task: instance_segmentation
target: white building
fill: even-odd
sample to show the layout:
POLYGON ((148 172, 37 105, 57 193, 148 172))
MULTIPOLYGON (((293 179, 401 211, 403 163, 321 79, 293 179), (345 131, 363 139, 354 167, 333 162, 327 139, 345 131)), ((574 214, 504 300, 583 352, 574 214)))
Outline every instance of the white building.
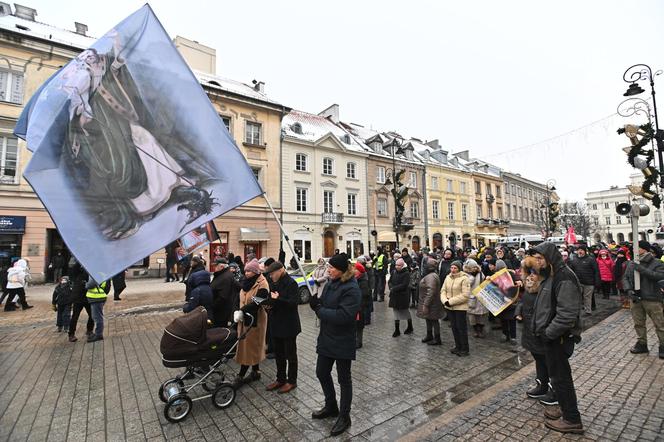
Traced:
POLYGON ((347 253, 354 258, 368 252, 369 232, 367 194, 367 152, 354 138, 326 117, 293 110, 282 121, 282 169, 283 225, 297 252, 305 262, 314 262, 320 257, 331 257, 336 249, 347 253))
MULTIPOLYGON (((613 186, 609 189, 587 193, 586 200, 589 214, 595 221, 598 226, 597 230, 593 234, 593 240, 596 242, 601 240, 607 242, 614 240, 619 243, 623 241, 632 241, 631 225, 629 217, 617 214, 616 206, 621 203, 630 203, 634 197, 626 187, 613 186)), ((639 227, 640 239, 646 239, 654 242, 654 233, 662 222, 662 210, 654 207, 642 197, 638 197, 637 201, 641 204, 650 205, 650 215, 639 217, 639 227)), ((643 180, 642 174, 634 174, 630 176, 631 184, 640 186, 643 180)))

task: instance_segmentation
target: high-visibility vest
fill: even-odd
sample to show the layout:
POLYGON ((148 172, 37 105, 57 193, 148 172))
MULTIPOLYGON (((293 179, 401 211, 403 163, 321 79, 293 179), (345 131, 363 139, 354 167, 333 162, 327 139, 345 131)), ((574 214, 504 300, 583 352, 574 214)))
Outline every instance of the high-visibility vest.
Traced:
POLYGON ((382 254, 378 256, 376 260, 376 265, 375 270, 379 271, 383 270, 384 264, 384 254, 383 256, 382 254))
POLYGON ((99 300, 105 300, 107 297, 105 290, 107 284, 106 280, 100 284, 92 288, 87 291, 86 296, 88 299, 99 300))

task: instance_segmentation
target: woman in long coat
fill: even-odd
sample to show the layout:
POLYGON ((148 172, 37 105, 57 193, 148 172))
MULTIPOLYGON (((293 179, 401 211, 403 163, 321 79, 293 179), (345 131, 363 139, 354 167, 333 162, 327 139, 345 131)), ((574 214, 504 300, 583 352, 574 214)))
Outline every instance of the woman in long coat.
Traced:
POLYGON ((474 337, 481 338, 485 338, 484 327, 487 321, 489 311, 473 294, 473 290, 479 286, 483 280, 483 276, 480 265, 473 259, 468 259, 464 264, 463 271, 468 275, 470 283, 470 288, 471 292, 469 296, 468 307, 467 311, 469 324, 474 330, 474 337))
POLYGON ((469 350, 467 328, 467 315, 468 303, 470 292, 470 283, 467 275, 462 272, 463 264, 459 261, 454 261, 450 267, 450 273, 446 278, 443 284, 441 292, 441 301, 448 312, 454 337, 455 347, 451 349, 451 353, 461 356, 469 356, 469 350))
POLYGON ((439 321, 443 316, 443 306, 440 299, 441 282, 437 272, 437 261, 424 257, 422 261, 423 275, 419 283, 419 300, 417 308, 417 316, 426 320, 427 334, 421 341, 430 345, 441 345, 440 330, 440 325, 439 321))
POLYGON ((403 334, 410 334, 413 332, 412 319, 409 310, 410 295, 409 291, 410 279, 410 271, 402 258, 398 258, 394 266, 395 270, 391 275, 389 282, 390 291, 389 294, 389 307, 393 309, 395 322, 395 330, 392 336, 396 337, 400 335, 400 320, 407 320, 408 325, 403 334))
MULTIPOLYGON (((234 381, 236 388, 243 384, 261 379, 259 364, 266 358, 265 349, 267 322, 267 315, 264 308, 259 308, 254 323, 244 339, 239 342, 235 359, 241 367, 238 377, 234 381), (250 374, 245 377, 250 365, 252 369, 250 374)), ((261 272, 258 260, 254 259, 245 265, 245 279, 241 282, 242 286, 240 293, 240 309, 252 301, 252 297, 269 298, 269 284, 261 272)), ((238 337, 244 333, 248 324, 241 322, 238 326, 238 337)))

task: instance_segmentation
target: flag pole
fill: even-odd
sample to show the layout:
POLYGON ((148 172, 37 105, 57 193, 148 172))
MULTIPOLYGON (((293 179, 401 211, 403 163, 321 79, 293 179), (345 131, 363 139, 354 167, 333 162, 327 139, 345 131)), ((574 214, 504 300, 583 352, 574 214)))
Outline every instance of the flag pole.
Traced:
POLYGON ((312 288, 302 267, 298 254, 294 250, 291 244, 290 240, 288 236, 284 230, 283 226, 278 217, 265 192, 262 195, 266 202, 272 213, 289 248, 297 264, 298 268, 302 274, 305 284, 309 291, 311 297, 314 296, 312 288))

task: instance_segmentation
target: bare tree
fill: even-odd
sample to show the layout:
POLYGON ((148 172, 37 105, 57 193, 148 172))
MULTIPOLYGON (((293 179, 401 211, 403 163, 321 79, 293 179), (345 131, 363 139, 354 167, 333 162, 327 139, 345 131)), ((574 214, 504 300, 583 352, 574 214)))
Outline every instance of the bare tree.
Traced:
POLYGON ((561 229, 565 231, 570 225, 574 227, 575 233, 584 237, 587 241, 591 241, 591 235, 600 229, 596 220, 589 215, 586 203, 581 201, 577 201, 575 202, 565 202, 561 204, 561 207, 559 220, 561 229))

